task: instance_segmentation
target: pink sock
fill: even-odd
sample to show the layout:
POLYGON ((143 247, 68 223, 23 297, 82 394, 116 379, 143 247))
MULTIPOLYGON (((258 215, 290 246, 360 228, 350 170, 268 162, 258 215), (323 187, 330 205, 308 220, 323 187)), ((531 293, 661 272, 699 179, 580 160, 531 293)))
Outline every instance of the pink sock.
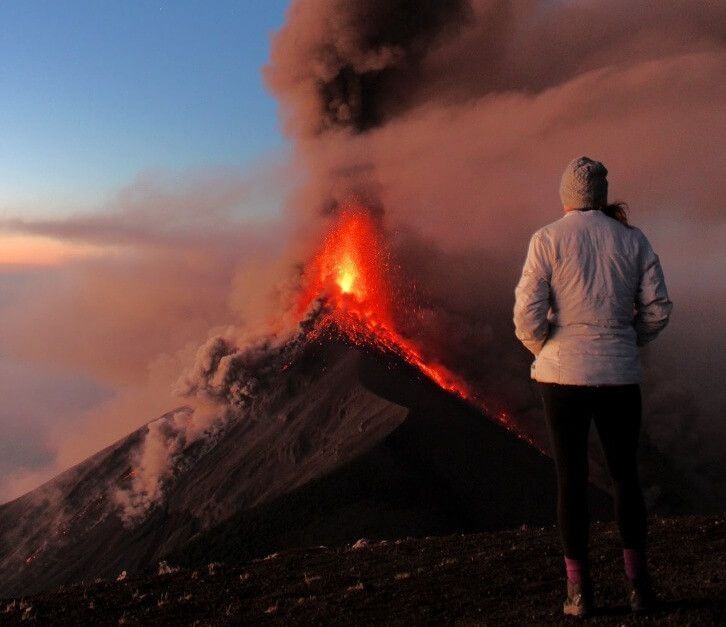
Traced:
POLYGON ((580 560, 564 557, 568 581, 577 584, 583 583, 586 568, 584 560, 580 560))
POLYGON ((641 551, 634 549, 623 549, 623 557, 625 573, 628 579, 633 581, 638 579, 645 575, 646 567, 644 553, 641 551))

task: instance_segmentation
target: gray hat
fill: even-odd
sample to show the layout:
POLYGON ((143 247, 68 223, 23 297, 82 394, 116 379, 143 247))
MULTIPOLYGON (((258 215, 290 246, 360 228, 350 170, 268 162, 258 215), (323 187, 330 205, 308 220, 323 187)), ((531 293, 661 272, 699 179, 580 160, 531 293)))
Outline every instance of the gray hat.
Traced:
POLYGON ((600 207, 607 204, 608 183, 607 178, 608 171, 602 163, 591 159, 585 156, 574 159, 568 164, 562 176, 560 187, 560 195, 563 205, 574 209, 596 207, 600 207))

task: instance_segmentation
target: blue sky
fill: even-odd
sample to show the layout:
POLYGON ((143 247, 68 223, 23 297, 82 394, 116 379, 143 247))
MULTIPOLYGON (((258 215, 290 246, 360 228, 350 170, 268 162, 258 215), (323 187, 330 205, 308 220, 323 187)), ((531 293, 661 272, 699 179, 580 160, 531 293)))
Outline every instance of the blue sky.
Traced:
POLYGON ((96 205, 116 189, 132 181, 140 173, 152 170, 179 170, 225 166, 243 166, 282 147, 274 99, 265 91, 260 70, 268 58, 270 34, 282 24, 288 0, 143 1, 139 0, 3 0, 0 9, 0 216, 62 213, 96 205))

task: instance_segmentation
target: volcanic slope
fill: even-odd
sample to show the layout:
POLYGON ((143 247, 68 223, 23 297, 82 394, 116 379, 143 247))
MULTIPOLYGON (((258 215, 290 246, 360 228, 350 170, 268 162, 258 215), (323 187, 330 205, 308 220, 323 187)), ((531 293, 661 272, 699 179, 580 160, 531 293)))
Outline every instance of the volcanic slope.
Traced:
MULTIPOLYGON (((185 562, 255 558, 279 549, 317 544, 341 544, 362 536, 377 539, 485 530, 524 524, 540 524, 553 520, 554 482, 553 463, 540 452, 451 393, 447 393, 393 353, 369 347, 358 347, 330 335, 282 350, 272 374, 262 379, 250 407, 215 433, 186 446, 172 476, 163 484, 163 497, 145 515, 124 525, 114 493, 128 486, 133 471, 129 461, 148 433, 148 425, 17 500, 0 506, 0 587, 5 595, 24 594, 71 582, 143 571, 169 556, 185 562)), ((602 492, 596 492, 595 510, 608 500, 602 492)), ((173 411, 158 420, 174 420, 173 411)))

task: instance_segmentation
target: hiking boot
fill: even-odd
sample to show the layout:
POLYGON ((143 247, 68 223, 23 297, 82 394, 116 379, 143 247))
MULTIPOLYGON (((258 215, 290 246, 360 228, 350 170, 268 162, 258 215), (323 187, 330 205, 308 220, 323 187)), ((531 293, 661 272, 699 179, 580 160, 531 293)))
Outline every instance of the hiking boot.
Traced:
POLYGON ((631 609, 634 613, 644 613, 652 611, 657 606, 657 601, 650 582, 649 578, 644 577, 636 580, 627 579, 629 601, 631 609))
POLYGON ((579 617, 585 617, 591 614, 593 608, 592 593, 590 583, 574 583, 567 579, 567 598, 563 605, 563 611, 565 615, 579 617))

